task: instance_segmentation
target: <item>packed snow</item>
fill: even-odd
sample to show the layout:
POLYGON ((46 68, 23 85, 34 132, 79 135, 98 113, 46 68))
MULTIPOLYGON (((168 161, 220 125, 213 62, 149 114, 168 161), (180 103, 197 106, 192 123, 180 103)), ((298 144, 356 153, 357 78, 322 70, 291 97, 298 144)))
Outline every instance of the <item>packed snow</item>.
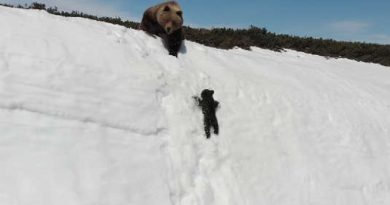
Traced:
POLYGON ((0 7, 0 205, 229 205, 389 205, 390 199, 390 68, 374 64, 361 63, 344 59, 330 59, 293 51, 277 52, 255 48, 249 51, 239 49, 221 50, 186 41, 178 58, 169 56, 160 39, 151 37, 143 32, 85 19, 54 16, 42 11, 23 10, 0 7), (214 89, 214 98, 222 104, 217 114, 220 125, 220 135, 205 139, 201 113, 191 98, 207 88, 214 89))

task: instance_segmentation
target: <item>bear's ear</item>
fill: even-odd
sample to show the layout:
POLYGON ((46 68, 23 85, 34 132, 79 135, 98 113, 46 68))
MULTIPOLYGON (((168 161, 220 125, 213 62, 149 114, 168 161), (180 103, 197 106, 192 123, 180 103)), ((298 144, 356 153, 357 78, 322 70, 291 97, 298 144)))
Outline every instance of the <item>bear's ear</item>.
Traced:
POLYGON ((165 6, 163 11, 168 12, 170 11, 170 7, 169 6, 165 6))

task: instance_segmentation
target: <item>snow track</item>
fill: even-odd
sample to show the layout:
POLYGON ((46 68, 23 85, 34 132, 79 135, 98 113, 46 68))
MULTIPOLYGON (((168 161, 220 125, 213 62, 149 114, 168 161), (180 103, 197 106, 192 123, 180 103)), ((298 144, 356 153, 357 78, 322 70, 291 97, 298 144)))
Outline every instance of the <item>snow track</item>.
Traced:
POLYGON ((84 19, 53 16, 41 11, 20 10, 0 7, 0 205, 90 205, 156 205, 256 205, 261 204, 284 205, 346 205, 388 205, 390 201, 390 69, 379 65, 362 63, 341 59, 328 59, 289 50, 281 53, 255 48, 247 52, 241 49, 219 50, 187 41, 178 59, 168 55, 160 40, 138 31, 84 19), (220 135, 205 139, 202 122, 202 114, 191 98, 207 88, 215 90, 214 98, 222 103, 217 115, 220 126, 220 135))
POLYGON ((186 66, 178 64, 180 72, 176 73, 171 73, 167 83, 171 94, 167 96, 163 99, 163 104, 167 112, 168 127, 170 127, 167 138, 167 152, 172 169, 171 177, 173 181, 171 185, 171 199, 174 204, 198 204, 202 205, 213 204, 242 204, 243 200, 239 196, 235 177, 229 163, 226 141, 218 136, 214 136, 209 140, 205 140, 203 128, 201 111, 196 108, 190 92, 199 95, 201 90, 195 86, 201 82, 200 85, 207 86, 212 83, 206 78, 202 81, 203 75, 198 75, 191 73, 186 70, 186 66), (183 126, 184 122, 195 126, 183 126))

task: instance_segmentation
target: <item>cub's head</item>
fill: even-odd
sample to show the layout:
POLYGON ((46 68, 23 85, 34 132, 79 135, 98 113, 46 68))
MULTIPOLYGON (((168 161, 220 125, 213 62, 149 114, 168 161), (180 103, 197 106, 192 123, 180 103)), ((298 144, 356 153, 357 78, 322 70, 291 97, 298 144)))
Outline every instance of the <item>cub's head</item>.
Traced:
POLYGON ((206 89, 202 91, 201 94, 202 99, 213 99, 213 97, 214 91, 212 90, 206 89))
POLYGON ((162 27, 168 35, 176 31, 182 27, 183 23, 183 13, 180 7, 177 2, 173 1, 171 1, 160 4, 157 11, 157 21, 162 27))

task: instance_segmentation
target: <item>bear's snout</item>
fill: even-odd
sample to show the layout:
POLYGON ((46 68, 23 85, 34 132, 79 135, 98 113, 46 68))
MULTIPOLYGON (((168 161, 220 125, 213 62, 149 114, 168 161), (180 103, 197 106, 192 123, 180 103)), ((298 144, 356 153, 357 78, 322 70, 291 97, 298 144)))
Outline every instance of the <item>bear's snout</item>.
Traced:
POLYGON ((165 29, 167 34, 171 34, 173 30, 173 24, 171 21, 169 22, 165 25, 165 29))

